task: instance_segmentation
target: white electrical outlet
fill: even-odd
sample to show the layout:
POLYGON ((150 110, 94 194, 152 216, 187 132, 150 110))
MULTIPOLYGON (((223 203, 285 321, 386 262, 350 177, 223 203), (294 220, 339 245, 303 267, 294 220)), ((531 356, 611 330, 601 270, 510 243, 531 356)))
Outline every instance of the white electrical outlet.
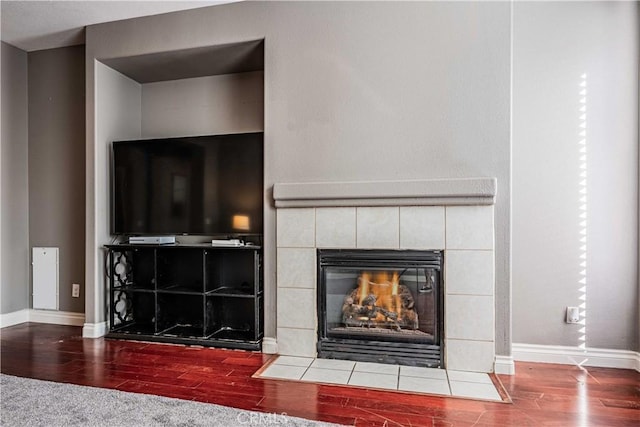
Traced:
POLYGON ((75 283, 73 284, 72 285, 72 297, 77 298, 80 296, 80 285, 76 283, 75 283))
POLYGON ((579 308, 577 307, 567 307, 566 312, 566 323, 572 324, 579 323, 580 317, 579 312, 579 308))

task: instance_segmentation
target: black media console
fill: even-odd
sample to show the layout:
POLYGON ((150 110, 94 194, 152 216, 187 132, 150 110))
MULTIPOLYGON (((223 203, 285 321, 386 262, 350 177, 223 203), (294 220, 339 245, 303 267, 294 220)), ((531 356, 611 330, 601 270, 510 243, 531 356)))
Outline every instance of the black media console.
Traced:
POLYGON ((108 246, 107 271, 109 287, 109 327, 108 338, 121 338, 253 350, 260 350, 263 333, 263 300, 262 251, 260 246, 216 247, 209 244, 181 245, 145 245, 120 244, 108 246))

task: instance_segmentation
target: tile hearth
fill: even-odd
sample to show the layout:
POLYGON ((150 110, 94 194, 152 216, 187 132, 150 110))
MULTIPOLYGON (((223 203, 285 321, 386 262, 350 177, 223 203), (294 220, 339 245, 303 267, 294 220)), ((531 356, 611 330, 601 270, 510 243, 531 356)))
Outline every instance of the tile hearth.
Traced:
POLYGON ((484 373, 404 366, 330 359, 319 359, 307 357, 285 356, 280 356, 255 377, 341 385, 349 385, 370 388, 401 391, 445 396, 469 398, 502 402, 501 396, 489 375, 484 373))

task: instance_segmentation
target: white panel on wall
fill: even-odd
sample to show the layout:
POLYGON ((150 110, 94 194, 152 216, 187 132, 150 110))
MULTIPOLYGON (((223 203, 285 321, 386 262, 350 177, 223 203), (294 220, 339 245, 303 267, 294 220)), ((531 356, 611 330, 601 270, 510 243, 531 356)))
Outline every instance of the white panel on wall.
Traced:
POLYGON ((33 277, 33 309, 39 309, 58 310, 58 289, 59 285, 58 276, 58 248, 54 247, 35 247, 32 249, 33 257, 32 265, 33 277))

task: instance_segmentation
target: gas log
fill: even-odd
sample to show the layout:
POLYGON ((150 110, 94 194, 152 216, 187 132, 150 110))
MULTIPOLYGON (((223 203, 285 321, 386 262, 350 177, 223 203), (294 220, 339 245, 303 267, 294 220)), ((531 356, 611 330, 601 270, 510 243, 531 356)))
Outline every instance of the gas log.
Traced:
POLYGON ((369 281, 367 275, 359 277, 359 286, 346 296, 342 307, 343 323, 348 327, 385 328, 399 330, 403 329, 418 330, 418 315, 414 308, 415 304, 410 289, 399 283, 396 274, 393 281, 373 282, 369 281))

